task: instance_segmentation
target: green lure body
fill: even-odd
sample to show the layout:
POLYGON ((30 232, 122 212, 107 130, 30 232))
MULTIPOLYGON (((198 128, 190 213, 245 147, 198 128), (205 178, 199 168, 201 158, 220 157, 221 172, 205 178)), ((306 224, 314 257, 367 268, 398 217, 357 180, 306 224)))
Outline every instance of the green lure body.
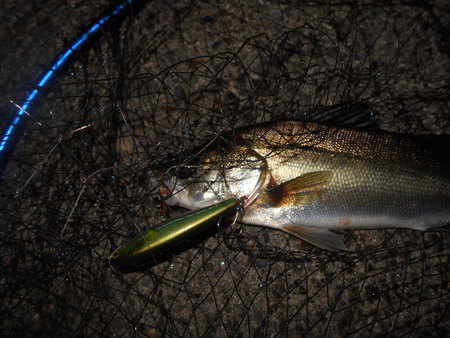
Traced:
POLYGON ((114 251, 110 258, 111 264, 118 268, 138 267, 154 261, 156 256, 192 238, 196 235, 206 230, 219 223, 222 217, 228 216, 237 210, 240 205, 239 199, 232 198, 204 208, 188 212, 177 217, 161 223, 154 228, 141 232, 128 242, 114 251))

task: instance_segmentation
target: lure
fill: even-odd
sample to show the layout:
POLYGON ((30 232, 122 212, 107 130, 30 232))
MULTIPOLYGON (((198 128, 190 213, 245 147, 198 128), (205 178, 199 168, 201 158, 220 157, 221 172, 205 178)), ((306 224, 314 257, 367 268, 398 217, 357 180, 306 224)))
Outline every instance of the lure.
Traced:
POLYGON ((211 205, 203 208, 185 213, 177 217, 161 223, 154 228, 146 230, 140 233, 128 242, 115 250, 110 257, 111 264, 118 268, 130 268, 142 266, 155 260, 155 257, 180 244, 187 241, 196 235, 218 224, 222 218, 226 217, 237 211, 241 203, 237 198, 231 198, 216 204, 211 205))

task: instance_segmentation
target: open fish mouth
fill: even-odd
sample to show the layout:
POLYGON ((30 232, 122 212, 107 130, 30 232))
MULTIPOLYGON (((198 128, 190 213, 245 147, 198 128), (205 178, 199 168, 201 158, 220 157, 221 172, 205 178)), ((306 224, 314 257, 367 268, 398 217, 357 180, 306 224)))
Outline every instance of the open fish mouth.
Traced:
POLYGON ((166 181, 159 186, 158 193, 159 197, 169 206, 180 206, 187 209, 197 209, 205 207, 219 202, 219 198, 211 198, 205 199, 202 194, 193 194, 188 191, 185 186, 170 181, 166 181))
POLYGON ((158 190, 158 194, 160 198, 164 199, 165 203, 170 206, 173 206, 179 204, 179 201, 185 199, 187 194, 183 186, 167 181, 159 186, 158 190))
POLYGON ((254 203, 264 190, 269 182, 270 176, 267 163, 265 159, 260 159, 256 168, 253 162, 251 167, 243 168, 235 168, 228 170, 207 169, 199 176, 193 176, 187 179, 181 179, 171 175, 162 178, 157 180, 155 175, 155 182, 159 181, 158 192, 159 197, 164 200, 167 205, 172 206, 178 205, 187 209, 196 209, 205 207, 222 201, 231 198, 242 200, 244 208, 254 203))

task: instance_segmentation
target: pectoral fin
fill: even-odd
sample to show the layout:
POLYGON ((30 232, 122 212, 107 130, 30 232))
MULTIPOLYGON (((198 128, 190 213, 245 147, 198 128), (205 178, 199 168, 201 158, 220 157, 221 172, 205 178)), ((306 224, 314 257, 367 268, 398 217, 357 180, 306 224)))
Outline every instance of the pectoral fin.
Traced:
POLYGON ((328 230, 320 228, 312 227, 308 227, 292 225, 281 226, 280 229, 286 232, 320 248, 336 252, 341 250, 348 251, 348 249, 343 242, 340 236, 328 230))
POLYGON ((266 191, 268 195, 270 203, 272 207, 279 207, 283 205, 288 197, 289 200, 295 199, 298 204, 319 199, 321 199, 323 194, 323 187, 327 186, 331 181, 333 177, 333 172, 329 171, 318 171, 304 174, 281 184, 270 187, 266 191))

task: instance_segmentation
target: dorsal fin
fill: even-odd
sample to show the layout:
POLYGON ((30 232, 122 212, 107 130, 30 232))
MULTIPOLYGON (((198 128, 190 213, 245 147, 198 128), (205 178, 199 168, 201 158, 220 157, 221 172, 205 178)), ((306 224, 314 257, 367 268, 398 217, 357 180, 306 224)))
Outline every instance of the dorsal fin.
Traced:
POLYGON ((359 101, 355 102, 349 102, 326 107, 318 107, 304 113, 304 118, 305 120, 342 128, 356 129, 364 131, 381 131, 381 130, 375 118, 375 114, 370 105, 364 102, 359 101))

